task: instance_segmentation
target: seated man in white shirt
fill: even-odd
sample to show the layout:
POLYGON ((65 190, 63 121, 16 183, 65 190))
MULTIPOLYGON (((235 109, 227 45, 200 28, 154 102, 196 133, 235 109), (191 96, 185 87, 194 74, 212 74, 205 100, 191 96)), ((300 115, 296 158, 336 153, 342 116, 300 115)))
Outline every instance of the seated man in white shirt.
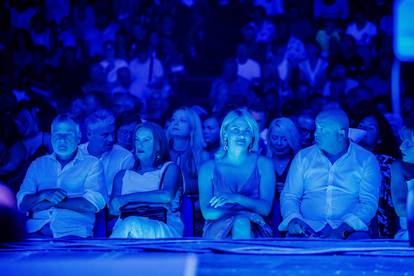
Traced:
POLYGON ((100 159, 103 165, 105 178, 106 188, 109 197, 111 195, 114 177, 119 171, 132 168, 135 162, 134 157, 131 152, 116 144, 114 144, 115 126, 115 118, 109 111, 101 109, 96 111, 87 117, 85 122, 87 134, 88 142, 78 146, 84 153, 89 154, 100 159))
POLYGON ((92 236, 95 219, 95 214, 105 206, 107 197, 104 181, 103 168, 101 163, 97 158, 83 153, 77 147, 81 136, 78 124, 73 121, 68 115, 58 115, 52 123, 52 144, 54 152, 49 155, 43 156, 33 161, 28 170, 25 178, 17 195, 17 202, 20 209, 25 212, 31 212, 32 216, 26 223, 27 232, 42 236, 58 238, 67 236, 88 237, 92 236))
POLYGON ((356 144, 348 140, 349 121, 347 116, 342 110, 334 109, 321 112, 316 119, 315 144, 298 152, 291 164, 284 189, 281 195, 281 209, 283 220, 279 227, 279 231, 288 231, 288 235, 296 235, 310 237, 324 237, 341 239, 350 238, 369 238, 367 233, 370 222, 377 210, 381 177, 378 163, 374 155, 356 144))

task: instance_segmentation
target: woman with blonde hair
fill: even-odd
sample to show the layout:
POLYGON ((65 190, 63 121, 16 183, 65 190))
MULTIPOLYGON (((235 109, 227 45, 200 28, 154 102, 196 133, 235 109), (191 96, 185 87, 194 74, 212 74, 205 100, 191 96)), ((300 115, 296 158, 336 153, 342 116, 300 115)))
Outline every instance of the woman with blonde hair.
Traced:
POLYGON ((276 181, 276 190, 271 213, 268 218, 270 224, 276 236, 278 232, 277 228, 281 221, 280 204, 280 195, 283 189, 284 185, 291 162, 296 153, 299 151, 301 146, 300 141, 300 135, 297 128, 291 119, 284 117, 277 118, 272 121, 268 129, 267 136, 267 148, 268 146, 267 156, 272 160, 276 181))
POLYGON ((184 217, 195 217, 195 222, 192 222, 192 227, 187 227, 190 221, 186 222, 186 226, 192 234, 190 235, 201 236, 202 232, 203 219, 199 207, 198 200, 198 186, 197 181, 199 168, 204 161, 208 160, 208 153, 204 151, 205 145, 203 137, 201 122, 199 116, 193 109, 186 107, 182 107, 175 110, 169 122, 167 130, 167 135, 170 148, 169 153, 171 160, 177 163, 182 172, 184 181, 183 186, 185 197, 183 201, 191 205, 184 204, 189 207, 184 209, 184 214, 189 210, 196 213, 184 217), (196 230, 191 230, 193 226, 196 230))
POLYGON ((204 237, 214 239, 241 239, 257 237, 269 237, 273 235, 269 226, 264 222, 264 217, 270 213, 274 192, 275 180, 271 161, 266 157, 258 155, 259 143, 259 130, 256 122, 249 112, 243 109, 238 109, 228 113, 223 121, 220 132, 220 139, 221 147, 214 159, 207 162, 200 168, 199 177, 200 205, 203 216, 206 221, 204 228, 204 237))
POLYGON ((174 112, 169 122, 169 125, 167 129, 167 136, 170 147, 170 158, 178 164, 182 171, 184 178, 184 194, 198 195, 198 190, 197 182, 198 170, 202 162, 208 160, 208 154, 204 151, 205 145, 203 137, 201 121, 197 113, 189 107, 181 107, 174 112))

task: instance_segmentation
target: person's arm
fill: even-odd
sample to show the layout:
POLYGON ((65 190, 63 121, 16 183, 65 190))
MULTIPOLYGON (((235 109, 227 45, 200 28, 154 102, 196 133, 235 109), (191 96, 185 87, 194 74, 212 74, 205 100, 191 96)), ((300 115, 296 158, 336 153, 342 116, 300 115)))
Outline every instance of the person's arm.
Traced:
POLYGON ((111 195, 110 201, 108 205, 109 207, 109 214, 113 216, 117 216, 120 214, 119 209, 122 205, 121 206, 118 200, 117 202, 117 198, 121 196, 122 190, 122 180, 124 176, 126 171, 125 170, 121 170, 115 175, 113 183, 113 189, 111 195))
POLYGON ((62 209, 67 209, 79 212, 90 212, 95 213, 98 211, 94 204, 93 204, 86 199, 82 197, 77 197, 73 198, 66 198, 54 207, 62 209))
POLYGON ((92 212, 96 213, 105 207, 108 200, 108 193, 104 176, 104 171, 103 166, 100 160, 96 160, 88 169, 88 174, 85 179, 84 184, 84 191, 82 195, 78 197, 72 197, 67 200, 63 201, 61 207, 64 208, 82 212, 92 212))
POLYGON ((207 220, 216 220, 224 216, 230 215, 235 213, 235 211, 229 210, 221 207, 215 208, 211 206, 210 201, 213 197, 213 193, 211 180, 213 176, 214 170, 214 161, 208 161, 200 167, 198 176, 199 194, 200 206, 203 217, 207 220))
POLYGON ((401 165, 401 161, 394 161, 391 167, 391 193, 394 206, 396 212, 399 217, 407 217, 406 210, 406 204, 408 189, 404 179, 403 171, 401 165))
POLYGON ((178 188, 181 184, 182 179, 180 169, 175 163, 171 163, 166 169, 163 176, 162 189, 158 190, 151 191, 145 192, 138 192, 124 195, 120 195, 119 187, 122 180, 123 175, 116 178, 117 184, 116 182, 117 189, 116 194, 111 201, 111 205, 112 213, 115 214, 119 213, 119 208, 120 208, 130 203, 154 203, 167 204, 174 200, 178 188))
POLYGON ((135 159, 133 155, 131 155, 133 154, 128 152, 128 153, 125 157, 123 161, 122 160, 121 170, 128 170, 133 168, 135 163, 135 159))
POLYGON ((4 164, 0 166, 0 175, 4 175, 8 174, 17 170, 24 161, 27 153, 25 148, 22 143, 18 142, 13 145, 8 152, 6 156, 6 160, 3 162, 4 164))
POLYGON ((304 188, 304 177, 303 179, 304 168, 301 160, 302 158, 300 151, 295 157, 292 162, 286 179, 285 185, 280 197, 281 211, 283 219, 282 223, 279 226, 279 230, 283 231, 287 231, 289 223, 294 219, 303 220, 300 210, 301 199, 302 199, 304 188))
POLYGON ((275 188, 275 178, 273 170, 273 164, 268 158, 264 157, 259 157, 258 163, 258 167, 260 174, 260 198, 256 199, 240 194, 224 194, 213 198, 210 202, 211 205, 215 207, 220 207, 228 203, 236 203, 249 210, 253 212, 261 215, 266 216, 270 213, 274 196, 275 188))
POLYGON ((347 214, 343 217, 343 222, 345 223, 357 231, 367 231, 369 223, 376 213, 378 206, 379 195, 379 191, 381 183, 381 177, 380 168, 377 160, 374 155, 371 155, 362 168, 362 172, 359 190, 359 201, 353 209, 351 213, 347 214))
POLYGON ((33 211, 39 211, 48 209, 55 206, 61 202, 66 196, 66 192, 60 189, 50 189, 46 190, 39 191, 33 194, 28 194, 24 196, 22 200, 20 205, 20 209, 24 212, 33 211))

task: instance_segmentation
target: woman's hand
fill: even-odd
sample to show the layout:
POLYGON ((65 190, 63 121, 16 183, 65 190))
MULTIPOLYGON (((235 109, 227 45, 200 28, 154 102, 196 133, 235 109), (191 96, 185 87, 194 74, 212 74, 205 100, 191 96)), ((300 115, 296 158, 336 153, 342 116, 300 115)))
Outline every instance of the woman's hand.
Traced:
POLYGON ((217 208, 222 206, 228 203, 238 203, 239 197, 239 195, 237 194, 220 194, 222 195, 214 196, 213 196, 209 202, 210 206, 217 208))
POLYGON ((110 205, 111 213, 115 215, 119 215, 121 207, 125 205, 121 197, 116 197, 112 199, 110 205))
POLYGON ((252 222, 261 226, 265 225, 266 223, 262 216, 256 213, 247 211, 240 211, 239 214, 242 215, 246 216, 252 222))

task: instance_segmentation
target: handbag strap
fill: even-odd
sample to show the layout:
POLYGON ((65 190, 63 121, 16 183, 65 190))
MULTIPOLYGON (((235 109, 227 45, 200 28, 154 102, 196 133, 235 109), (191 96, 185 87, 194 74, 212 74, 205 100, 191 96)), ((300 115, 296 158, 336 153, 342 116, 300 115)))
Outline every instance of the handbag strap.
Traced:
POLYGON ((165 174, 165 173, 167 169, 173 162, 169 161, 169 162, 164 163, 161 169, 160 170, 160 175, 161 175, 160 179, 159 190, 162 190, 163 188, 163 182, 165 174))

